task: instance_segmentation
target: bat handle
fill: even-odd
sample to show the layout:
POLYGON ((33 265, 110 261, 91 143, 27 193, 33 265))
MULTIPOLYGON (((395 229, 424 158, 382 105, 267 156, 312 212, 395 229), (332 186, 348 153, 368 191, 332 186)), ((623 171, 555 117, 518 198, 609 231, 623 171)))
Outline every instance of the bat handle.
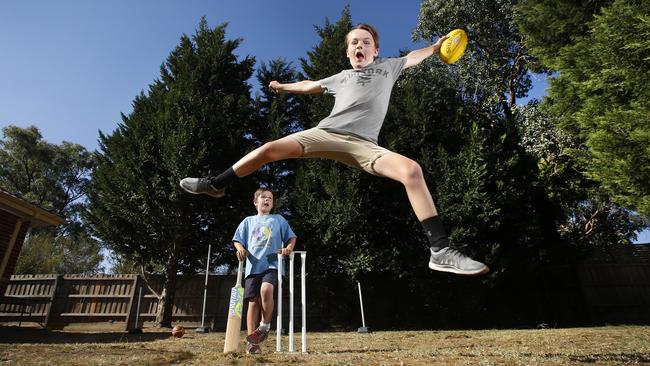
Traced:
POLYGON ((239 261, 238 270, 237 281, 236 285, 238 286, 241 286, 242 271, 243 267, 243 261, 239 261))

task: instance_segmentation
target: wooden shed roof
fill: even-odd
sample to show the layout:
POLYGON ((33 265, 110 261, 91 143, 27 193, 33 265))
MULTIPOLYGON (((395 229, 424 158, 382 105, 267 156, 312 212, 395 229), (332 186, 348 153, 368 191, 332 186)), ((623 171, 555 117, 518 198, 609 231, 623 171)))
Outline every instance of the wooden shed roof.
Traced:
POLYGON ((0 187, 0 209, 7 211, 27 221, 31 222, 33 227, 34 226, 59 225, 65 223, 65 219, 53 212, 44 208, 37 204, 29 201, 19 195, 10 192, 0 187))

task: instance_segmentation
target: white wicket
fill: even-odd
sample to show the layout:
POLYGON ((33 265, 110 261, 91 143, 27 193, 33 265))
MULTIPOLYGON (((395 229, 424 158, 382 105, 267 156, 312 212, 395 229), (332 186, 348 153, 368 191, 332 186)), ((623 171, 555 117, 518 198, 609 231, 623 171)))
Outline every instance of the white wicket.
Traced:
MULTIPOLYGON (((289 256, 289 291, 290 295, 289 314, 289 352, 294 352, 294 313, 293 309, 294 301, 294 256, 296 253, 300 254, 301 260, 301 293, 302 327, 301 331, 302 335, 301 341, 302 353, 307 353, 306 324, 306 251, 294 251, 289 256)), ((281 337, 282 327, 282 272, 283 256, 278 253, 278 288, 277 311, 276 352, 282 352, 282 347, 281 337)))

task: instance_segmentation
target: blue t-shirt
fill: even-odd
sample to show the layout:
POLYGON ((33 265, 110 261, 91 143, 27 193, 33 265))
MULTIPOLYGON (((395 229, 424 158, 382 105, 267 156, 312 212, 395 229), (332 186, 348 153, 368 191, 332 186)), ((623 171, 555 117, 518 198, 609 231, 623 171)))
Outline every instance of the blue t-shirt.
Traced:
MULTIPOLYGON (((283 246, 283 244, 296 236, 286 219, 280 215, 274 214, 269 215, 258 215, 246 217, 239 225, 233 237, 233 241, 241 243, 246 248, 249 253, 246 263, 245 278, 252 274, 258 274, 270 269, 277 269, 277 253, 283 246)), ((284 267, 281 272, 284 273, 284 267)))

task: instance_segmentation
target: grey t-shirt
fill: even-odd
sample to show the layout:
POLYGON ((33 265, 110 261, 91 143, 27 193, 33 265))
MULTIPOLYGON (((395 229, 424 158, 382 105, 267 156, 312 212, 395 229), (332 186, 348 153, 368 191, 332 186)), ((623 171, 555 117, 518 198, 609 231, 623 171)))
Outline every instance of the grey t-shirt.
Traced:
POLYGON ((388 107, 392 89, 406 62, 406 58, 385 58, 376 60, 366 67, 359 69, 349 69, 324 79, 318 81, 327 94, 335 95, 335 104, 329 116, 322 120, 317 127, 333 132, 351 135, 377 143, 378 135, 383 123, 388 107))

